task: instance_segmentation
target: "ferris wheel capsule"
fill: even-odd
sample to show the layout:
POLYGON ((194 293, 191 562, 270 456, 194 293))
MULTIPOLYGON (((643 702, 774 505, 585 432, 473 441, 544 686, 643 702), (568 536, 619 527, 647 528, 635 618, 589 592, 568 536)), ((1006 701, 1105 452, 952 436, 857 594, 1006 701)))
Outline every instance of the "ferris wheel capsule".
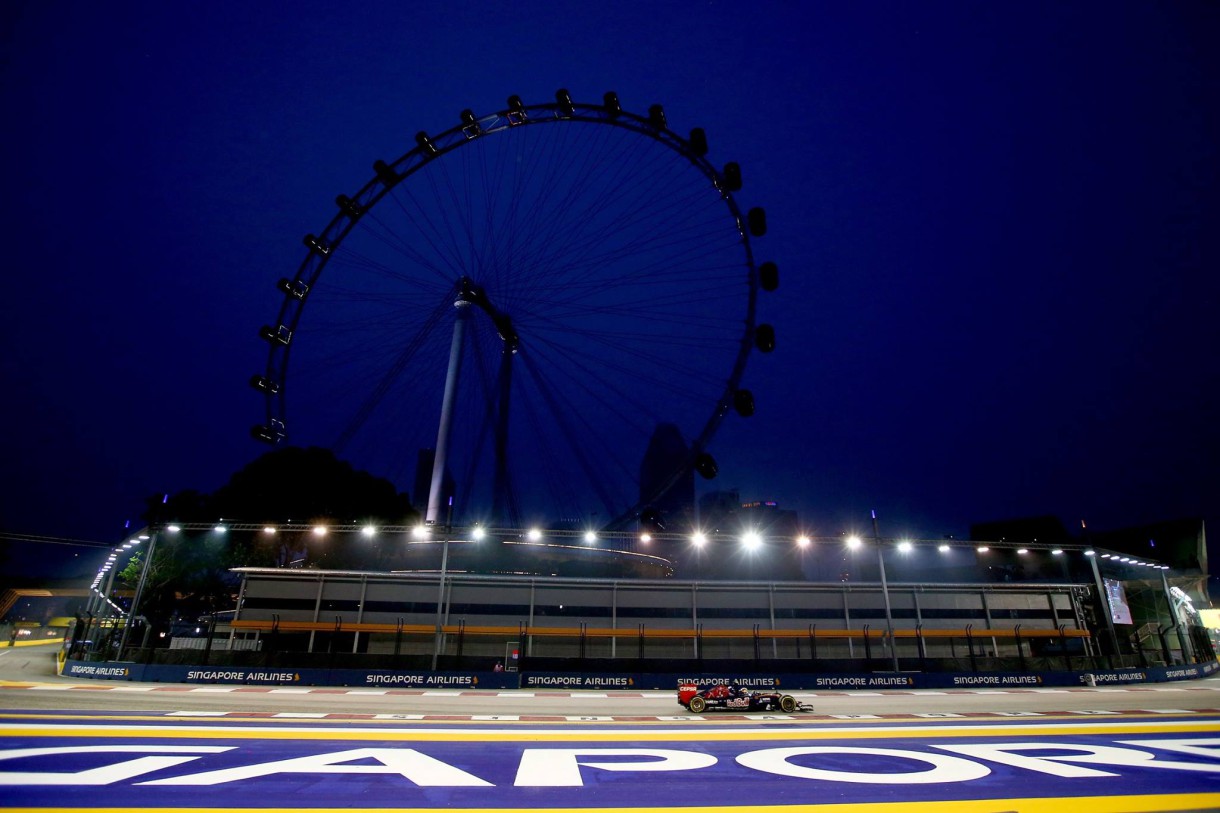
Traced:
POLYGON ((774 263, 756 266, 751 241, 767 231, 763 209, 739 207, 740 166, 710 164, 706 133, 697 127, 687 139, 669 129, 662 106, 653 104, 644 115, 623 110, 617 94, 608 91, 598 104, 579 104, 562 88, 551 102, 529 105, 510 95, 506 109, 483 116, 464 108, 455 124, 444 131, 419 131, 395 161, 374 161, 372 177, 357 192, 334 199, 339 209, 325 228, 304 238, 309 250, 293 276, 280 280, 279 313, 258 332, 269 345, 266 370, 250 382, 264 398, 267 416, 254 435, 268 443, 286 438, 291 399, 293 442, 327 447, 363 470, 414 483, 403 462, 420 460, 428 501, 456 494, 455 509, 471 521, 521 529, 530 517, 548 514, 622 531, 685 477, 715 478, 719 468, 707 448, 725 419, 753 414, 753 395, 739 386, 750 354, 774 350, 774 329, 757 321, 758 290, 772 290, 778 278, 774 263), (653 456, 647 490, 638 475, 654 434, 666 425, 675 440, 653 456))

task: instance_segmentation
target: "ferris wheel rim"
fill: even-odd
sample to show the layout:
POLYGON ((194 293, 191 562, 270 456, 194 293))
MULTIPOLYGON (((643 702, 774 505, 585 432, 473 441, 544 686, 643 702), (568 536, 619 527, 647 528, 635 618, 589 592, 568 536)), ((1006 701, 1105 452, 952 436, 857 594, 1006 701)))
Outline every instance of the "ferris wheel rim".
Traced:
MULTIPOLYGON (((462 147, 511 129, 569 122, 616 127, 649 138, 683 157, 713 185, 736 224, 743 256, 743 266, 748 272, 745 313, 733 363, 709 416, 689 443, 690 460, 703 453, 723 419, 733 408, 749 356, 756 344, 759 267, 755 260, 747 219, 733 196, 732 181, 712 165, 694 143, 668 128, 656 105, 647 117, 612 107, 608 104, 594 105, 561 100, 533 105, 512 104, 516 97, 510 97, 510 107, 479 118, 464 110, 460 123, 432 137, 422 132, 416 135, 416 145, 391 163, 375 161, 373 177, 351 197, 341 195, 335 200, 339 210, 318 235, 304 238, 309 250, 292 278, 282 279, 279 286, 285 295, 271 336, 262 335, 271 344, 262 387, 266 408, 266 426, 281 441, 288 437, 286 394, 293 335, 298 328, 311 292, 337 250, 368 212, 411 176, 462 147)), ((656 493, 663 494, 682 474, 676 470, 666 486, 656 493)), ((642 500, 629 510, 637 512, 649 500, 642 500)))

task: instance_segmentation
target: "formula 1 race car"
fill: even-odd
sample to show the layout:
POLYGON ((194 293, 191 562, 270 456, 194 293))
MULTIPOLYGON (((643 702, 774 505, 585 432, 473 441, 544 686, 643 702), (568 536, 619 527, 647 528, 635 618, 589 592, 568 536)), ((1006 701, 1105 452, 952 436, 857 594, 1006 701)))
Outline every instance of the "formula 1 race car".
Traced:
POLYGON ((678 703, 692 713, 701 714, 705 709, 720 708, 751 712, 761 712, 780 711, 787 713, 814 710, 808 704, 800 703, 792 696, 776 692, 763 692, 727 685, 701 686, 693 683, 680 685, 678 689, 678 703))

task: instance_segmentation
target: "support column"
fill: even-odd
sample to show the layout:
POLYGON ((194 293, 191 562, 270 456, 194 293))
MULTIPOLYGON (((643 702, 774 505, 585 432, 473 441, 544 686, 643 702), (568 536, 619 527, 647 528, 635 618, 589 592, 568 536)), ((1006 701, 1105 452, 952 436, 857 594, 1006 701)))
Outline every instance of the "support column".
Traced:
MULTIPOLYGON (((845 587, 842 592, 843 608, 845 624, 845 629, 850 631, 851 627, 851 622, 848 596, 848 592, 845 587)), ((847 641, 849 658, 854 658, 854 643, 852 637, 848 636, 847 641)))
MULTIPOLYGON (((363 623, 364 610, 367 593, 368 580, 367 576, 361 576, 361 591, 356 622, 358 624, 363 623)), ((361 632, 357 629, 354 634, 352 649, 352 654, 357 654, 361 632)))
MULTIPOLYGON (((991 615, 986 590, 981 592, 982 606, 987 630, 993 630, 993 621, 991 615)), ((992 644, 992 657, 999 657, 998 642, 994 635, 990 637, 992 644)))
POLYGON ((455 321, 438 429, 433 469, 425 518, 426 524, 436 524, 442 508, 444 479, 450 443, 454 408, 461 363, 465 327, 468 319, 468 300, 463 290, 454 305, 458 309, 455 321))
MULTIPOLYGON (((145 556, 133 600, 120 642, 118 657, 122 659, 124 651, 128 643, 131 625, 137 617, 140 604, 159 535, 159 531, 155 529, 150 529, 149 547, 145 552, 145 556)), ((241 592, 238 602, 238 613, 240 613, 241 600, 244 595, 245 581, 243 577, 241 592)), ((146 619, 145 624, 147 629, 148 623, 146 619)))
POLYGON ((1104 622, 1112 648, 1112 656, 1116 658, 1120 657, 1120 652, 1116 633, 1113 624, 1113 618, 1108 597, 1106 593, 1095 555, 1087 556, 1089 560, 1099 598, 1099 604, 1104 616, 1104 622))
POLYGON ((892 663, 893 672, 900 671, 894 636, 891 606, 888 590, 887 579, 882 547, 879 535, 876 512, 874 509, 872 516, 874 535, 874 542, 877 552, 880 574, 880 579, 885 611, 886 627, 892 663))
MULTIPOLYGON (((318 588, 315 602, 315 606, 312 620, 315 626, 318 623, 320 615, 320 607, 322 599, 325 582, 325 576, 319 576, 318 581, 318 588)), ((312 653, 315 641, 316 629, 311 629, 307 647, 307 652, 312 653)))
MULTIPOLYGON (((773 633, 776 629, 774 598, 774 582, 768 584, 769 611, 770 615, 770 626, 773 633)), ((778 646, 776 637, 772 637, 772 653, 773 659, 778 659, 778 646)))
POLYGON ((506 343, 501 353, 501 361, 498 379, 498 410, 495 437, 493 492, 493 507, 492 516, 495 522, 508 527, 515 527, 519 524, 516 507, 511 498, 508 467, 508 449, 509 415, 512 369, 512 358, 516 348, 506 343))
POLYGON ((697 636, 698 624, 697 593, 698 583, 692 583, 691 590, 691 597, 692 631, 696 632, 696 637, 692 638, 694 657, 700 658, 699 645, 699 640, 697 636))
POLYGON ((1173 623, 1178 639, 1184 665, 1194 661, 1193 653, 1188 646, 1187 638, 1183 635, 1181 618, 1175 606, 1165 570, 1161 570, 1161 575, 1164 592, 1170 615, 1170 619, 1173 623))
MULTIPOLYGON (((617 593, 618 585, 616 581, 612 586, 611 617, 611 629, 617 629, 617 593)), ((611 659, 617 659, 617 636, 611 637, 611 659)))

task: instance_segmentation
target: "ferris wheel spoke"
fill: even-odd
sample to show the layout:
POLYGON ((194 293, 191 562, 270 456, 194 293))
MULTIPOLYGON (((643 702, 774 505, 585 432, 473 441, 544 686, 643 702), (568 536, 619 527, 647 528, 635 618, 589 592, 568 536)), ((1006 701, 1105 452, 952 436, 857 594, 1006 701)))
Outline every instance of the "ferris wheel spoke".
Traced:
MULTIPOLYGON (((549 408, 551 418, 567 442, 567 450, 577 462, 599 497, 609 516, 617 516, 626 506, 617 502, 609 486, 605 483, 595 460, 588 454, 590 438, 596 437, 596 433, 578 411, 561 403, 561 389, 550 384, 541 374, 530 355, 526 354, 523 358, 525 369, 534 381, 538 393, 549 408), (573 426, 573 420, 582 420, 586 431, 579 435, 573 426)), ((608 457, 607 462, 613 461, 614 457, 608 457)))
POLYGON ((511 523, 541 513, 587 519, 591 511, 619 522, 639 509, 638 464, 658 424, 673 423, 696 451, 706 448, 752 349, 758 279, 745 218, 703 152, 652 119, 585 104, 566 112, 561 101, 526 108, 509 127, 510 110, 436 134, 391 163, 378 162, 374 179, 344 203, 284 291, 280 322, 262 333, 272 345, 263 386, 272 427, 285 425, 286 392, 295 399, 294 432, 303 442, 329 435, 364 469, 401 474, 435 445, 444 384, 451 378, 455 390, 447 406, 455 427, 440 465, 452 478, 460 512, 482 517, 489 509, 511 523), (288 377, 291 340, 292 384, 279 393, 288 377))
POLYGON ((533 347, 532 358, 536 359, 535 364, 544 363, 551 372, 549 379, 553 380, 562 377, 562 391, 582 392, 599 403, 606 413, 622 424, 631 425, 642 431, 649 421, 638 416, 649 414, 649 407, 638 395, 638 388, 608 385, 603 379, 598 387, 589 383, 599 381, 599 361, 576 353, 557 345, 540 344, 533 347))
MULTIPOLYGON (((679 258, 688 259, 688 255, 682 253, 693 248, 702 248, 708 255, 722 249, 715 245, 708 247, 707 242, 713 232, 706 230, 689 235, 678 230, 665 239, 642 240, 604 249, 599 253, 593 253, 592 246, 601 244, 593 241, 583 255, 565 258, 563 262, 554 265, 562 265, 567 274, 566 283, 582 283, 616 263, 624 263, 629 259, 647 257, 650 253, 658 256, 642 265, 637 263, 637 269, 631 274, 625 276, 624 282, 644 278, 679 258)), ((652 218, 638 217, 641 223, 652 218)))
POLYGON ((406 366, 415 356, 449 308, 448 302, 435 309, 419 330, 397 355, 364 402, 359 405, 352 419, 344 428, 336 441, 337 447, 342 448, 367 420, 396 382, 406 366))
MULTIPOLYGON (((575 206, 576 195, 586 186, 593 172, 606 164, 617 167, 625 166, 627 162, 613 159, 606 161, 586 161, 579 172, 572 172, 573 178, 562 193, 563 197, 551 203, 545 210, 552 215, 531 227, 531 244, 536 247, 536 255, 530 257, 527 265, 535 272, 529 277, 522 277, 523 281, 553 281, 557 266, 549 259, 564 255, 570 245, 588 242, 587 226, 596 222, 600 207, 608 200, 612 200, 618 191, 617 184, 606 183, 600 197, 594 198, 583 210, 575 206)), ((534 201, 530 214, 546 201, 540 194, 534 201)), ((513 224, 515 232, 521 230, 525 217, 513 224)), ((549 186, 545 191, 554 192, 549 186)))
POLYGON ((371 254, 358 252, 347 246, 331 262, 338 262, 350 267, 363 269, 378 274, 386 279, 408 286, 416 286, 437 283, 413 273, 408 269, 419 268, 425 270, 444 284, 451 284, 453 279, 452 269, 434 263, 400 236, 391 234, 384 223, 375 219, 370 212, 368 216, 377 227, 370 226, 368 232, 379 240, 381 244, 409 263, 404 267, 400 261, 396 266, 375 258, 371 254))
POLYGON ((452 266, 460 275, 468 272, 468 263, 464 260, 462 243, 454 227, 453 209, 446 209, 447 198, 441 189, 442 181, 448 194, 455 195, 452 185, 448 179, 448 171, 446 162, 431 161, 421 174, 423 181, 428 185, 435 208, 433 214, 428 217, 429 226, 434 220, 439 220, 443 227, 436 229, 435 236, 438 244, 443 244, 452 266))
POLYGON ((496 405, 492 394, 494 390, 486 361, 486 338, 483 331, 475 330, 471 336, 470 356, 477 373, 477 391, 483 398, 473 398, 470 407, 474 425, 468 428, 467 434, 474 439, 469 451, 465 457, 466 462, 464 468, 467 473, 460 485, 462 491, 460 501, 464 506, 472 503, 477 481, 480 477, 484 464, 484 450, 495 419, 496 405))
MULTIPOLYGON (((600 404, 599 413, 603 418, 597 427, 604 432, 607 419, 622 427, 631 427, 632 436, 645 440, 658 424, 675 421, 679 414, 705 401, 686 390, 668 387, 665 379, 636 375, 632 386, 609 386, 594 384, 605 371, 589 364, 587 359, 573 359, 561 348, 551 347, 549 355, 561 358, 557 363, 553 358, 548 360, 547 369, 551 371, 551 379, 559 382, 555 389, 560 392, 579 393, 586 399, 596 400, 600 404), (662 412, 657 394, 669 390, 670 398, 664 402, 668 408, 662 412)), ((633 466, 644 452, 643 440, 639 440, 639 448, 629 449, 619 445, 608 449, 606 457, 629 458, 633 466)), ((576 410, 584 417, 589 410, 576 410)), ((591 429, 593 436, 598 436, 598 429, 591 429)), ((535 358, 541 358, 545 354, 535 353, 535 358)))
MULTIPOLYGON (((622 190, 628 188, 620 178, 612 177, 603 179, 603 188, 600 195, 594 197, 581 205, 578 192, 590 184, 590 175, 607 164, 619 172, 629 164, 615 155, 605 161, 597 162, 586 160, 583 167, 583 173, 573 178, 563 199, 559 200, 552 209, 567 216, 551 219, 552 233, 544 235, 537 245, 551 248, 551 256, 557 260, 579 247, 586 247, 599 244, 605 237, 605 231, 614 227, 612 223, 601 226, 600 232, 590 232, 590 227, 597 226, 603 222, 612 205, 628 210, 637 208, 636 201, 622 201, 622 190)), ((549 267, 550 276, 561 269, 561 263, 557 262, 553 264, 543 263, 543 267, 549 267)))
POLYGON ((403 190, 399 185, 389 195, 399 207, 403 220, 400 228, 410 230, 421 238, 436 259, 426 267, 435 268, 442 276, 451 280, 461 276, 462 263, 460 257, 452 252, 450 244, 446 242, 440 230, 433 221, 440 214, 423 205, 409 190, 403 190))
MULTIPOLYGON (((672 289, 680 287, 689 291, 692 282, 705 286, 716 280, 705 275, 711 270, 720 270, 710 266, 675 267, 671 263, 674 258, 666 256, 650 262, 641 262, 630 272, 624 273, 613 279, 596 278, 581 280, 561 287, 572 297, 591 298, 615 289, 634 290, 645 288, 672 289)), ((716 247, 706 248, 700 252, 692 252, 680 258, 686 262, 714 255, 716 247)), ((740 271, 745 272, 745 268, 740 266, 740 271)))
MULTIPOLYGON (((548 333, 557 335, 570 332, 581 335, 608 335, 637 336, 641 342, 652 344, 666 344, 681 343, 685 337, 674 336, 666 328, 666 324, 686 328, 686 336, 702 344, 721 337, 726 347, 735 344, 725 335, 734 323, 721 317, 668 306, 660 296, 654 296, 654 302, 648 307, 634 307, 632 302, 583 307, 566 303, 520 312, 518 322, 523 326, 530 326, 531 332, 548 333)), ((700 301, 685 297, 675 299, 676 304, 687 305, 700 301)))
MULTIPOLYGON (((628 229, 651 219, 650 213, 638 211, 631 216, 618 219, 599 226, 598 232, 589 235, 588 226, 597 222, 591 213, 582 221, 584 228, 576 227, 569 230, 569 239, 564 243, 544 243, 548 252, 538 260, 536 267, 542 272, 534 279, 541 280, 544 274, 546 282, 576 280, 614 264, 642 254, 651 247, 641 241, 617 244, 609 242, 609 235, 613 233, 621 234, 623 227, 620 223, 625 223, 628 229), (574 274, 578 270, 583 271, 582 275, 574 274)), ((659 243, 654 248, 663 247, 659 243)))

